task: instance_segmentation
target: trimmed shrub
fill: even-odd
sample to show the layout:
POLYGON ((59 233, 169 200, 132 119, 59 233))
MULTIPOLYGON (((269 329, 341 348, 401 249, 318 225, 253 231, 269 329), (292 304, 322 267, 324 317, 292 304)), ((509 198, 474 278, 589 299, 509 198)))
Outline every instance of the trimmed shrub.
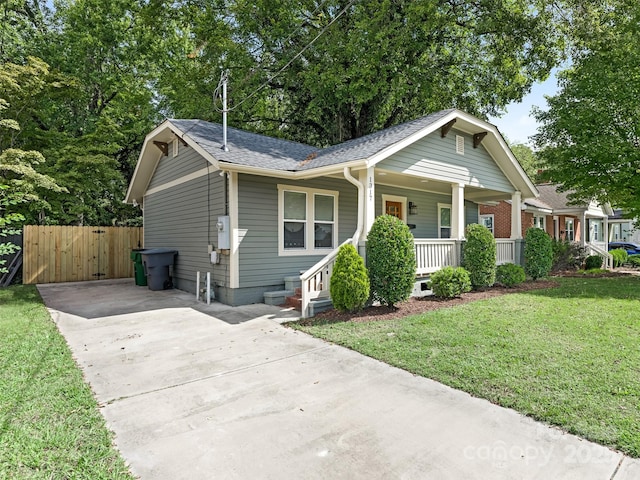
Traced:
POLYGON ((470 224, 466 230, 466 241, 464 245, 464 266, 469 273, 472 287, 475 290, 491 286, 495 283, 497 249, 495 239, 489 229, 482 225, 476 224, 470 224))
POLYGON ((362 309, 368 300, 370 291, 368 273, 363 259, 352 244, 345 244, 340 247, 335 262, 330 282, 330 293, 333 304, 336 309, 342 311, 354 312, 362 309))
POLYGON ((436 297, 443 298, 454 298, 459 296, 463 293, 471 291, 471 283, 469 274, 463 267, 452 267, 448 266, 432 274, 430 280, 430 287, 436 297))
POLYGON ((522 266, 511 263, 508 263, 497 266, 496 270, 496 282, 506 287, 510 288, 523 283, 526 279, 525 271, 522 266))
POLYGON ((601 268, 603 263, 603 259, 601 256, 597 255, 590 255, 592 256, 588 256, 585 260, 585 270, 599 269, 601 268))
POLYGON ((587 255, 584 248, 577 243, 569 242, 565 240, 558 240, 552 239, 553 261, 552 271, 557 272, 580 269, 587 255))
POLYGON ((634 254, 628 256, 628 263, 635 267, 640 267, 640 254, 634 254))
POLYGON ((628 254, 626 250, 622 249, 615 249, 608 252, 613 256, 613 267, 616 268, 622 265, 627 262, 628 258, 628 254))
POLYGON ((409 298, 415 281, 416 265, 413 235, 406 224, 396 217, 389 215, 383 215, 376 218, 367 238, 366 252, 372 298, 384 305, 391 306, 409 298))
POLYGON ((553 250, 550 236, 544 231, 538 228, 532 227, 526 230, 524 252, 525 264, 524 268, 527 275, 535 280, 547 276, 551 270, 553 263, 553 250))

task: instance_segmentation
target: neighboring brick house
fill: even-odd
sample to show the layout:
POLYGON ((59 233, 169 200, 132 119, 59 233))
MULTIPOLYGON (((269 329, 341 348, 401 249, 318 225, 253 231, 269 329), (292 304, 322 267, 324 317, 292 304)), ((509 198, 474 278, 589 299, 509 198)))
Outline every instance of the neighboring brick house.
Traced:
MULTIPOLYGON (((522 202, 521 211, 522 237, 530 226, 544 229, 553 238, 577 242, 583 245, 588 243, 605 244, 608 236, 608 217, 614 213, 608 205, 602 206, 593 201, 586 205, 570 205, 566 195, 570 192, 558 192, 557 185, 549 184, 536 185, 540 195, 538 199, 527 199, 522 202)), ((479 206, 479 222, 491 229, 496 238, 509 238, 513 236, 511 229, 511 214, 512 206, 510 201, 503 201, 496 204, 487 204, 479 206)))

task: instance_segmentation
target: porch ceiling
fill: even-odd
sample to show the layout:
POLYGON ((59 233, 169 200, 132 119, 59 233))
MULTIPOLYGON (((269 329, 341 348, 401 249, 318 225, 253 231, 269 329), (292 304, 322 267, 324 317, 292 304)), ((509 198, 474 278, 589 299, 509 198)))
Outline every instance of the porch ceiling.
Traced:
MULTIPOLYGON (((413 190, 424 191, 451 196, 452 192, 451 183, 432 179, 387 171, 375 169, 375 178, 376 184, 383 184, 413 190)), ((511 199, 510 193, 470 186, 465 186, 464 193, 464 199, 479 203, 511 199)))

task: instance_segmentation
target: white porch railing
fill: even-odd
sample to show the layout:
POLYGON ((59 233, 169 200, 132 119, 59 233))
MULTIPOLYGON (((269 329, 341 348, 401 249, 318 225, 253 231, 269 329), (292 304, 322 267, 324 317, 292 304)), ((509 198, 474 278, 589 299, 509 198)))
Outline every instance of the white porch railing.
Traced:
POLYGON ((340 246, 352 242, 352 239, 348 239, 309 269, 301 274, 301 302, 302 300, 301 310, 302 318, 307 318, 309 314, 309 305, 312 300, 317 298, 324 297, 328 298, 330 295, 329 291, 330 279, 335 262, 340 246))
POLYGON ((607 269, 613 269, 613 257, 607 250, 607 242, 591 242, 585 244, 585 250, 588 255, 600 255, 604 260, 604 267, 607 269))
MULTIPOLYGON (((427 275, 447 266, 460 266, 460 241, 448 239, 414 239, 414 245, 416 257, 416 275, 427 275)), ((330 279, 338 252, 339 246, 309 269, 300 275, 302 300, 301 311, 303 318, 307 318, 309 314, 309 306, 311 301, 317 298, 329 298, 330 279)), ((497 239, 497 264, 508 263, 515 263, 515 240, 497 239)), ((350 243, 352 239, 348 239, 343 244, 350 243)))
POLYGON ((497 265, 501 265, 507 263, 515 263, 515 241, 507 239, 496 239, 497 257, 496 261, 497 265))
POLYGON ((458 266, 460 262, 459 247, 457 240, 445 239, 414 239, 414 245, 417 265, 416 274, 421 275, 432 273, 446 266, 458 266))

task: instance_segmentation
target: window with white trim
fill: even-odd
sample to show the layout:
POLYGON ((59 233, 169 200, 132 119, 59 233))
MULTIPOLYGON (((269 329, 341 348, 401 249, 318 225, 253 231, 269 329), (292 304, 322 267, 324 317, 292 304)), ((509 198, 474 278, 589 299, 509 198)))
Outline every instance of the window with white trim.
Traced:
POLYGON ((533 220, 533 227, 545 230, 545 216, 543 215, 534 215, 533 220))
POLYGON ((495 235, 494 228, 494 214, 484 214, 479 216, 479 223, 487 228, 491 231, 491 233, 495 235))
POLYGON ((574 229, 574 220, 570 218, 566 218, 565 221, 565 240, 572 242, 575 240, 574 229))
POLYGON ((598 242, 602 240, 602 221, 596 220, 589 220, 590 234, 590 242, 598 242))
POLYGON ((451 205, 442 204, 438 204, 438 234, 439 238, 451 238, 451 205))
POLYGON ((279 195, 279 254, 286 255, 325 254, 337 246, 337 204, 338 192, 282 185, 278 185, 279 195))

